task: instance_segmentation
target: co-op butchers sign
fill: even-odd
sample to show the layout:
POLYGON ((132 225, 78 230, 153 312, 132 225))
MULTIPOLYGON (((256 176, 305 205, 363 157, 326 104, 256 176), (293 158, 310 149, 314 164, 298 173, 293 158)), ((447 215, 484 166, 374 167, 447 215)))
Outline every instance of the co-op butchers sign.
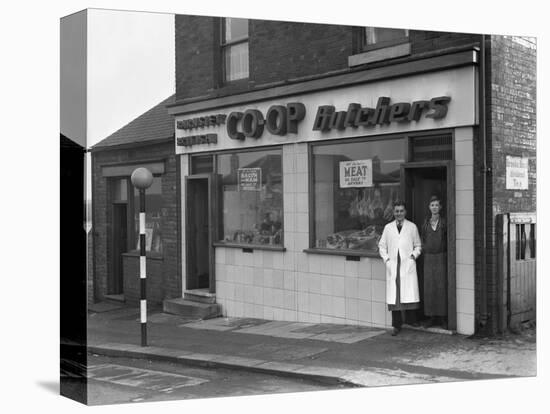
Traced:
MULTIPOLYGON (((389 97, 379 97, 375 108, 363 107, 357 103, 350 103, 346 111, 336 111, 334 105, 323 105, 318 107, 312 130, 326 132, 334 129, 339 130, 362 127, 366 128, 394 123, 406 123, 419 121, 422 117, 436 119, 444 118, 448 110, 449 96, 442 96, 426 100, 419 100, 411 102, 398 102, 392 104, 389 97)), ((187 131, 196 131, 206 127, 225 125, 228 137, 232 139, 242 141, 248 138, 257 139, 261 137, 266 128, 273 135, 285 136, 289 133, 298 134, 298 125, 304 119, 306 112, 305 104, 298 102, 292 102, 285 105, 272 105, 265 114, 256 109, 248 109, 242 112, 236 111, 227 114, 214 114, 177 121, 177 129, 187 131)), ((211 133, 198 134, 177 138, 177 144, 186 147, 198 144, 217 144, 217 133, 211 133)))

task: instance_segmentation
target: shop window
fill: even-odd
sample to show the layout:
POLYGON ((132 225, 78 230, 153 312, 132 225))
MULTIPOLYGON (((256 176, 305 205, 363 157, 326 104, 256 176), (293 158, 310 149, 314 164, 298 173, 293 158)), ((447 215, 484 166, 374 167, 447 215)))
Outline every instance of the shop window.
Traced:
MULTIPOLYGON (((146 191, 145 209, 146 211, 146 252, 162 253, 162 237, 161 228, 162 206, 162 181, 161 177, 154 177, 152 184, 146 191)), ((139 236, 139 212, 140 206, 139 195, 139 191, 134 190, 134 197, 133 208, 135 249, 140 249, 139 236)))
POLYGON ((249 56, 248 33, 248 19, 227 18, 222 19, 222 56, 224 68, 224 81, 229 82, 241 79, 245 79, 249 77, 249 56))
POLYGON ((398 44, 407 42, 408 40, 409 31, 405 29, 395 29, 371 27, 365 27, 362 32, 362 37, 361 41, 364 50, 376 49, 391 46, 398 44))
POLYGON ((221 203, 222 207, 221 220, 221 240, 225 242, 242 244, 283 246, 283 224, 282 150, 278 149, 257 151, 236 153, 225 153, 217 155, 217 171, 221 184, 221 203))
POLYGON ((314 211, 313 248, 358 251, 375 255, 378 251, 378 241, 386 224, 393 220, 393 202, 400 197, 400 165, 405 162, 407 148, 405 138, 340 144, 318 145, 312 146, 314 185, 314 211))

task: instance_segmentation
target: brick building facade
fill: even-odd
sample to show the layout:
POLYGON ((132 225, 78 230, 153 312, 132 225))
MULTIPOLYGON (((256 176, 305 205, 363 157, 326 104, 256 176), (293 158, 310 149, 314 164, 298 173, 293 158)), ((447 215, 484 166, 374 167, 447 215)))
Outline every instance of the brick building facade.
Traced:
MULTIPOLYGON (((222 65, 219 48, 220 26, 220 18, 201 16, 176 15, 176 101, 204 99, 262 89, 301 80, 310 77, 324 77, 339 73, 344 73, 362 68, 349 69, 347 57, 360 52, 361 28, 348 26, 259 20, 249 20, 250 39, 249 44, 250 77, 244 81, 229 83, 223 83, 221 72, 222 65)), ((409 35, 411 51, 410 56, 418 56, 437 53, 448 48, 470 46, 480 41, 478 35, 468 34, 410 30, 409 35)), ((385 66, 389 63, 382 61, 369 65, 369 67, 385 66)), ((397 63, 400 59, 392 59, 392 63, 397 63)))
MULTIPOLYGON (((319 249, 315 238, 320 228, 315 216, 320 211, 313 166, 324 142, 348 144, 352 138, 369 145, 370 140, 405 136, 411 152, 416 144, 429 136, 450 134, 450 142, 443 137, 438 145, 449 145, 452 154, 447 171, 453 225, 449 236, 454 277, 449 279, 449 322, 457 332, 469 334, 480 331, 494 333, 507 327, 499 322, 509 303, 510 288, 503 289, 507 277, 498 266, 499 250, 496 225, 499 214, 536 212, 535 62, 536 48, 533 39, 515 37, 409 30, 395 41, 374 29, 347 26, 254 20, 247 20, 245 34, 233 41, 225 19, 213 17, 176 15, 176 101, 167 108, 178 122, 218 114, 230 117, 232 112, 258 111, 265 117, 271 106, 304 103, 307 114, 301 124, 313 121, 316 103, 334 105, 337 111, 346 110, 337 102, 359 102, 360 96, 376 105, 369 93, 392 97, 403 91, 414 99, 427 99, 409 81, 428 89, 439 82, 444 96, 450 91, 449 115, 456 112, 461 116, 432 124, 414 120, 405 127, 380 126, 372 130, 346 129, 334 119, 334 128, 345 132, 319 134, 303 129, 286 140, 259 131, 253 138, 225 139, 225 125, 198 124, 176 130, 176 148, 181 168, 181 222, 188 220, 187 190, 182 183, 199 173, 208 173, 229 184, 214 185, 221 193, 213 196, 212 240, 221 240, 228 214, 223 204, 234 195, 222 193, 235 185, 223 173, 225 158, 233 154, 232 163, 248 151, 260 148, 280 149, 282 168, 283 225, 285 237, 280 250, 242 243, 213 243, 211 273, 215 273, 211 289, 226 315, 315 322, 330 322, 388 326, 389 317, 385 307, 384 266, 376 256, 349 251, 336 254, 319 249), (528 188, 512 190, 506 188, 506 155, 528 160, 528 188), (247 73, 240 79, 227 81, 227 48, 245 42, 247 73), (457 85, 473 92, 462 100, 457 85), (217 143, 205 141, 207 132, 216 135, 217 143), (372 40, 378 35, 382 40, 377 44, 372 40), (486 111, 478 111, 483 103, 486 111)), ((182 283, 184 290, 189 280, 189 249, 182 224, 182 283)), ((407 199, 405 182, 413 172, 402 172, 400 192, 407 199)), ((410 156, 405 156, 404 169, 418 166, 410 156)), ((237 133, 242 124, 238 118, 235 122, 237 133)), ((443 158, 431 166, 444 165, 443 158)))
MULTIPOLYGON (((464 334, 500 332, 510 326, 514 303, 534 308, 534 299, 516 290, 534 286, 534 268, 521 284, 512 280, 513 255, 522 260, 534 259, 536 211, 536 98, 535 71, 536 47, 532 38, 376 28, 179 15, 175 17, 176 53, 176 93, 174 99, 164 102, 93 149, 94 215, 93 300, 102 300, 114 290, 108 275, 113 272, 114 205, 115 179, 129 172, 129 166, 148 164, 154 169, 162 167, 160 228, 163 252, 148 257, 150 299, 176 312, 178 307, 192 306, 183 299, 196 298, 202 304, 216 302, 224 315, 295 321, 390 326, 391 314, 386 310, 386 270, 374 244, 388 218, 387 207, 398 196, 409 203, 409 218, 421 227, 430 193, 443 198, 448 225, 447 328, 464 334), (372 168, 370 184, 348 185, 339 175, 346 164, 372 168), (506 181, 512 162, 521 163, 528 161, 528 180, 512 190, 506 181), (162 130, 157 141, 143 142, 145 124, 162 130), (385 206, 384 218, 373 211, 376 203, 385 206), (521 213, 513 221, 509 213, 521 213)), ((129 244, 121 262, 125 301, 136 302, 139 294, 134 278, 139 264, 129 244)))
POLYGON ((178 198, 178 168, 174 154, 173 133, 173 120, 166 112, 165 105, 174 100, 170 97, 97 144, 92 149, 92 166, 93 240, 90 247, 93 259, 88 284, 89 303, 107 299, 124 301, 130 304, 138 304, 140 299, 139 272, 139 250, 136 242, 138 233, 136 216, 138 211, 137 192, 133 191, 129 178, 135 167, 146 166, 152 171, 158 184, 151 195, 148 190, 146 208, 153 213, 147 224, 154 223, 155 227, 149 236, 152 240, 147 242, 147 262, 148 278, 147 293, 149 302, 159 305, 166 299, 181 296, 181 279, 179 275, 178 198), (125 219, 117 220, 121 215, 125 219))

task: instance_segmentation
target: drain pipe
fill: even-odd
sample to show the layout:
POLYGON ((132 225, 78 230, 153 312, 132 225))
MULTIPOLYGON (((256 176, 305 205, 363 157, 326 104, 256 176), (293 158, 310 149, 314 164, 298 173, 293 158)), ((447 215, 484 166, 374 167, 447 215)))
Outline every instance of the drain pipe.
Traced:
POLYGON ((481 35, 479 71, 479 134, 482 150, 482 166, 481 170, 482 176, 481 208, 482 212, 481 217, 482 244, 481 267, 480 318, 479 323, 481 330, 486 330, 488 319, 488 295, 487 252, 487 177, 490 170, 487 165, 487 145, 486 122, 486 76, 485 72, 486 64, 486 58, 485 35, 481 35))

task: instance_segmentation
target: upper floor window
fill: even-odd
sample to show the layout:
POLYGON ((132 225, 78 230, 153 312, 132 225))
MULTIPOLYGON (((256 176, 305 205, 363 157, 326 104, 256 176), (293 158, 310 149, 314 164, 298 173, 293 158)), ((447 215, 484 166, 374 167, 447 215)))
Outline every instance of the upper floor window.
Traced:
POLYGON ((224 18, 222 22, 222 50, 224 70, 224 81, 229 82, 249 77, 249 61, 248 38, 248 19, 230 18, 224 18))
POLYGON ((390 46, 408 41, 409 31, 406 29, 391 29, 387 28, 365 27, 363 32, 362 41, 363 49, 375 49, 390 46))

